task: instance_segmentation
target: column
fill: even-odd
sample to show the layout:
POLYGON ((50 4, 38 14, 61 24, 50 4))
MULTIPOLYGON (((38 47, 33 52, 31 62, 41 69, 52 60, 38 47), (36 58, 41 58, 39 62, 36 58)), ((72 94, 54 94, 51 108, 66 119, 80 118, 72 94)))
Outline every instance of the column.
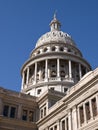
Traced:
POLYGON ((48 59, 46 59, 45 62, 45 81, 48 81, 48 59))
POLYGON ((3 105, 1 97, 0 100, 0 115, 3 115, 3 105))
POLYGON ((57 77, 59 80, 60 76, 60 59, 57 59, 57 77))
POLYGON ((71 60, 69 60, 69 78, 72 79, 72 73, 71 64, 71 60))
POLYGON ((22 104, 19 104, 18 109, 17 117, 18 119, 22 119, 22 104))
POLYGON ((37 79, 37 62, 35 62, 35 78, 34 76, 35 83, 36 85, 37 79))
POLYGON ((27 73, 26 84, 28 84, 29 78, 29 66, 27 69, 27 73))
POLYGON ((68 124, 69 130, 72 130, 72 115, 71 110, 69 110, 68 115, 68 124))
POLYGON ((90 99, 89 101, 90 113, 91 119, 93 119, 93 114, 91 101, 90 99))
POLYGON ((98 95, 96 95, 96 100, 97 112, 97 117, 98 115, 98 95))
POLYGON ((60 130, 60 121, 58 120, 56 124, 57 124, 57 130, 60 130))
POLYGON ((73 127, 74 130, 77 130, 77 110, 75 105, 72 109, 72 124, 74 124, 73 127))
POLYGON ((23 90, 24 82, 24 73, 23 71, 22 77, 22 81, 21 90, 23 90))
POLYGON ((80 80, 82 77, 82 73, 81 68, 81 64, 79 62, 79 72, 80 80))

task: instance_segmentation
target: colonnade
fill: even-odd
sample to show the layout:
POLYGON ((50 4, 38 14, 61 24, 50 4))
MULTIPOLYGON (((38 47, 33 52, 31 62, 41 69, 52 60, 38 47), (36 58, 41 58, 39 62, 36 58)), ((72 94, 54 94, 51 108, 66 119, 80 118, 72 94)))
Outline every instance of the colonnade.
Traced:
POLYGON ((95 119, 96 117, 97 115, 98 117, 98 95, 94 95, 96 96, 92 98, 87 100, 88 101, 85 101, 81 104, 79 105, 77 109, 78 113, 78 119, 79 123, 78 121, 78 127, 80 127, 85 124, 89 122, 91 120, 95 119))
POLYGON ((95 120, 98 116, 98 95, 94 95, 96 96, 89 98, 91 99, 88 99, 81 104, 77 106, 77 105, 74 106, 68 110, 67 115, 64 115, 66 116, 60 119, 56 118, 59 120, 55 121, 55 123, 52 122, 52 125, 47 127, 48 128, 43 129, 46 130, 77 130, 83 126, 87 124, 85 123, 91 122, 89 121, 95 120), (82 111, 79 109, 83 108, 82 111), (87 106, 85 105, 90 104, 87 106))
MULTIPOLYGON (((74 61, 69 60, 65 60, 65 63, 68 69, 69 70, 66 69, 67 72, 68 70, 68 73, 66 77, 65 77, 62 78, 66 80, 67 77, 68 80, 72 80, 72 77, 74 81, 75 80, 72 73, 74 72, 72 72, 73 70, 73 66, 72 62, 74 61)), ((24 86, 24 84, 28 84, 29 82, 30 69, 31 65, 29 67, 28 65, 25 71, 23 71, 22 76, 22 86, 24 86)), ((44 68, 45 75, 43 80, 47 82, 50 78, 51 80, 51 77, 49 74, 49 61, 54 59, 46 59, 44 62, 45 70, 44 68)), ((53 60, 56 60, 56 78, 53 79, 52 77, 52 79, 55 80, 55 79, 59 80, 63 77, 60 75, 61 67, 60 68, 61 63, 59 62, 63 61, 64 61, 64 60, 58 58, 53 60)), ((31 83, 36 84, 37 82, 37 74, 38 72, 37 71, 39 67, 38 64, 39 63, 43 61, 38 62, 40 61, 36 62, 33 64, 34 68, 33 73, 34 71, 33 78, 33 82, 31 83)), ((79 78, 80 80, 83 75, 83 71, 82 66, 80 63, 75 63, 75 62, 73 63, 78 64, 78 69, 79 73, 78 71, 79 78)), ((88 71, 86 67, 85 68, 85 73, 88 71)), ((39 80, 40 82, 40 79, 39 80)))

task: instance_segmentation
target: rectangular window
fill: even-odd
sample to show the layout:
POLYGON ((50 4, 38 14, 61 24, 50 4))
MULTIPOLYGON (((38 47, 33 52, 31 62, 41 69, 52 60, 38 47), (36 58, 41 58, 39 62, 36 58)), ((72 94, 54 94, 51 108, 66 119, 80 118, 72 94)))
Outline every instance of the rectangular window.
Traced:
POLYGON ((63 120, 62 123, 62 130, 65 130, 65 120, 63 120))
POLYGON ((8 105, 4 105, 3 111, 3 115, 6 117, 8 117, 9 111, 9 106, 8 105))
POLYGON ((84 123, 84 116, 83 107, 82 105, 79 109, 80 119, 80 124, 84 123))
POLYGON ((94 98, 91 100, 92 106, 93 115, 94 117, 97 116, 97 109, 96 98, 94 98))
POLYGON ((37 92, 37 94, 40 94, 41 93, 41 89, 38 89, 37 92))
POLYGON ((68 116, 66 119, 66 126, 67 130, 69 130, 69 123, 68 125, 69 121, 68 123, 68 116))
POLYGON ((86 112, 86 116, 87 120, 90 120, 91 117, 90 112, 90 108, 89 103, 88 101, 85 105, 86 112))
POLYGON ((25 120, 26 122, 27 118, 27 110, 23 110, 22 120, 25 120))
POLYGON ((57 125, 55 125, 54 128, 54 130, 57 130, 57 125))
POLYGON ((68 89, 69 88, 64 88, 64 92, 66 92, 68 89))
POLYGON ((33 122, 33 118, 34 112, 33 111, 29 111, 29 121, 33 122))
POLYGON ((43 118, 43 108, 41 111, 41 118, 43 118))
POLYGON ((44 117, 46 114, 46 107, 44 107, 44 117))
POLYGON ((11 107, 10 112, 10 116, 11 118, 15 118, 16 110, 16 108, 15 107, 11 107))

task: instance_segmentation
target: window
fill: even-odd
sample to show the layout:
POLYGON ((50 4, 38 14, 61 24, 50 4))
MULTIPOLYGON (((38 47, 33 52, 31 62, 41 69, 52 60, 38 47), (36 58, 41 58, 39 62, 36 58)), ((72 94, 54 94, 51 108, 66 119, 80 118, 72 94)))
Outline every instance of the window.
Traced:
POLYGON ((46 114, 46 107, 44 107, 44 117, 46 114))
POLYGON ((27 120, 27 110, 23 110, 22 120, 27 120))
POLYGON ((41 89, 38 89, 37 92, 37 94, 40 94, 41 93, 41 89))
POLYGON ((62 130, 65 130, 65 120, 63 120, 62 123, 62 130))
POLYGON ((55 125, 54 128, 54 130, 57 130, 57 125, 55 125))
POLYGON ((4 105, 3 112, 3 116, 13 118, 17 117, 16 116, 16 107, 9 105, 4 105))
POLYGON ((62 47, 61 46, 60 51, 64 51, 64 48, 62 47))
POLYGON ((10 116, 11 118, 15 118, 16 110, 16 108, 15 107, 11 107, 10 112, 10 116))
POLYGON ((90 112, 90 110, 89 103, 88 101, 85 105, 86 113, 86 117, 88 121, 91 117, 90 112))
POLYGON ((68 49, 68 52, 71 52, 71 49, 68 49))
POLYGON ((63 71, 60 72, 61 77, 65 77, 65 72, 63 71))
POLYGON ((4 105, 3 114, 5 117, 8 117, 9 111, 9 106, 8 105, 4 105))
POLYGON ((48 49, 46 48, 45 47, 43 51, 46 52, 47 52, 48 49))
POLYGON ((56 77, 56 71, 54 69, 51 73, 51 77, 56 77))
POLYGON ((41 118, 43 118, 43 109, 41 109, 41 118))
POLYGON ((54 51, 55 51, 55 47, 53 46, 51 50, 54 51))
POLYGON ((68 116, 66 119, 66 126, 67 130, 69 130, 69 124, 68 126, 69 121, 68 123, 68 116))
POLYGON ((92 106, 93 115, 94 117, 97 116, 97 107, 96 102, 96 98, 94 98, 91 100, 92 106))
POLYGON ((33 115, 34 115, 33 111, 29 111, 29 121, 31 121, 32 123, 33 119, 33 115))
POLYGON ((64 88, 64 92, 66 92, 68 88, 64 88))
POLYGON ((79 109, 80 118, 80 122, 81 124, 84 123, 84 115, 83 111, 83 107, 82 105, 79 109))
POLYGON ((27 121, 33 122, 34 120, 34 112, 31 110, 23 109, 22 116, 22 120, 27 121))

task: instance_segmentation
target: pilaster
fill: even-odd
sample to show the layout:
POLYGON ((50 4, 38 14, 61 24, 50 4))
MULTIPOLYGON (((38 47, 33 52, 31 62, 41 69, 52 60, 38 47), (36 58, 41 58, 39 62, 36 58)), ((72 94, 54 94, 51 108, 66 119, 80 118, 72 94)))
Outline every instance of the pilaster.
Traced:
POLYGON ((75 124, 73 126, 73 130, 77 130, 77 109, 75 105, 72 109, 72 124, 75 124))
POLYGON ((71 108, 68 112, 68 122, 69 130, 72 130, 72 115, 71 108))

